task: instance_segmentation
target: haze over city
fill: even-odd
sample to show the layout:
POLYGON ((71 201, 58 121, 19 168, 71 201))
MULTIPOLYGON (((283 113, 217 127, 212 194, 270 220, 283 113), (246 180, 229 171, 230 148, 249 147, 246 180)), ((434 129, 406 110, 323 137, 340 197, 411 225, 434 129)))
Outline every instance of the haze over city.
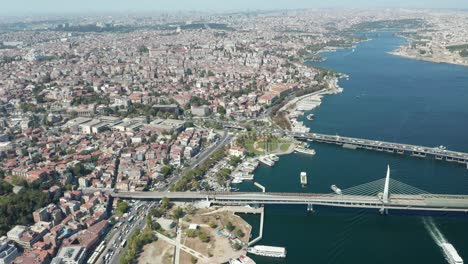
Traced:
POLYGON ((278 263, 395 264, 461 264, 468 255, 468 33, 468 1, 381 0, 329 1, 284 0, 231 1, 209 0, 152 1, 94 0, 21 0, 0 2, 0 264, 271 264, 278 263))
POLYGON ((5 15, 40 14, 91 13, 115 13, 138 12, 171 11, 228 11, 251 10, 288 9, 313 8, 346 8, 385 7, 420 8, 454 8, 459 9, 468 8, 468 2, 456 0, 441 1, 437 0, 357 0, 332 0, 328 1, 308 0, 257 0, 253 1, 243 0, 230 1, 208 0, 179 0, 175 1, 147 0, 138 0, 134 1, 122 0, 102 0, 98 1, 88 0, 68 0, 64 1, 58 0, 44 0, 40 1, 32 0, 28 0, 10 1, 2 0, 0 14, 5 15))

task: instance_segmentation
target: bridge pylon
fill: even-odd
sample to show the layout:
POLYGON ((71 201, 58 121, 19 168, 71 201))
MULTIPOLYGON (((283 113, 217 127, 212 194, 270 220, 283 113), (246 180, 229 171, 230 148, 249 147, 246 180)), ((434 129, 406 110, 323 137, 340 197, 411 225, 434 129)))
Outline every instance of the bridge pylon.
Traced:
POLYGON ((389 190, 390 172, 390 168, 388 164, 387 166, 387 172, 385 180, 384 190, 382 200, 384 204, 387 204, 389 201, 389 190))

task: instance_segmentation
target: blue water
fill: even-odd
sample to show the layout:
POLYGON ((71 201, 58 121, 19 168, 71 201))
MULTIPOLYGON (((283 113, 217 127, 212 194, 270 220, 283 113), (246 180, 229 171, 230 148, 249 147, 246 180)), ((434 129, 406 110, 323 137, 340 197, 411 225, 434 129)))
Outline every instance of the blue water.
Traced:
POLYGON ((322 54, 329 59, 317 65, 350 75, 350 80, 341 79, 340 84, 344 89, 343 95, 335 96, 329 96, 324 99, 323 106, 314 111, 318 119, 311 122, 304 118, 305 122, 316 132, 344 135, 354 137, 370 138, 431 146, 445 145, 451 149, 468 152, 468 67, 446 64, 440 64, 408 59, 386 53, 395 49, 403 43, 404 39, 394 37, 392 33, 384 33, 372 41, 361 43, 355 51, 345 50, 322 54))
MULTIPOLYGON (((405 41, 388 33, 382 33, 371 41, 359 44, 355 51, 345 50, 322 54, 329 59, 317 65, 350 75, 350 80, 341 79, 340 84, 345 90, 342 94, 325 97, 322 105, 314 111, 315 121, 302 120, 315 132, 433 146, 446 145, 449 149, 468 152, 468 67, 412 60, 387 54, 405 41)), ((252 256, 257 263, 382 263, 446 263, 440 248, 432 237, 423 223, 423 217, 431 217, 446 240, 453 244, 461 256, 468 259, 468 216, 438 214, 430 216, 424 216, 392 211, 389 216, 382 216, 373 210, 368 210, 315 207, 315 213, 308 213, 305 206, 266 206, 264 238, 259 244, 283 246, 288 249, 288 257, 282 260, 252 256)), ((268 191, 297 192, 331 192, 330 185, 335 184, 344 189, 384 177, 387 163, 392 167, 392 178, 433 193, 468 194, 468 171, 464 166, 428 159, 421 159, 405 156, 361 150, 347 150, 336 146, 316 143, 311 146, 318 152, 316 156, 297 154, 283 156, 273 168, 262 166, 255 172, 255 180, 265 186, 268 191), (309 185, 305 188, 300 187, 299 174, 302 170, 309 174, 309 185)), ((243 183, 240 189, 258 191, 251 183, 243 183)))

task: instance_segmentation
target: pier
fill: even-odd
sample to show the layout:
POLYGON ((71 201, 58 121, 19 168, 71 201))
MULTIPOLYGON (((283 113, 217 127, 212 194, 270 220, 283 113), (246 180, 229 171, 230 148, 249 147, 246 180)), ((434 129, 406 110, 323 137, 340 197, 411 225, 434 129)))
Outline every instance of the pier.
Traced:
POLYGON ((461 164, 466 164, 468 170, 468 153, 452 151, 436 147, 429 147, 381 141, 365 139, 346 137, 335 135, 331 135, 312 133, 291 133, 297 139, 310 140, 312 141, 340 145, 344 148, 351 149, 364 149, 382 152, 393 153, 401 155, 410 155, 410 156, 423 158, 428 157, 432 157, 437 160, 460 163, 461 164))
POLYGON ((254 182, 254 185, 262 190, 263 194, 266 190, 266 188, 262 185, 256 182, 254 182))
POLYGON ((253 245, 262 239, 263 235, 264 217, 264 207, 261 208, 260 217, 260 223, 259 232, 259 236, 252 240, 248 243, 248 246, 252 246, 253 245))

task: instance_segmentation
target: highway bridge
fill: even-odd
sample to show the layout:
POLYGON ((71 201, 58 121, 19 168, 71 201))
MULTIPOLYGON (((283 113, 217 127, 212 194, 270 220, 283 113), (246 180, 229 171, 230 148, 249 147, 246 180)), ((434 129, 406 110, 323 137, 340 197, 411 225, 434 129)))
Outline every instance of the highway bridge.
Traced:
POLYGON ((455 162, 468 165, 468 153, 459 152, 447 150, 442 147, 428 147, 406 144, 388 142, 382 141, 363 139, 339 136, 340 135, 331 135, 312 133, 292 133, 291 135, 298 139, 303 139, 311 141, 328 143, 340 145, 346 148, 353 149, 358 149, 358 148, 391 153, 404 154, 419 157, 426 157, 428 156, 433 157, 437 160, 444 160, 450 162, 455 162))

